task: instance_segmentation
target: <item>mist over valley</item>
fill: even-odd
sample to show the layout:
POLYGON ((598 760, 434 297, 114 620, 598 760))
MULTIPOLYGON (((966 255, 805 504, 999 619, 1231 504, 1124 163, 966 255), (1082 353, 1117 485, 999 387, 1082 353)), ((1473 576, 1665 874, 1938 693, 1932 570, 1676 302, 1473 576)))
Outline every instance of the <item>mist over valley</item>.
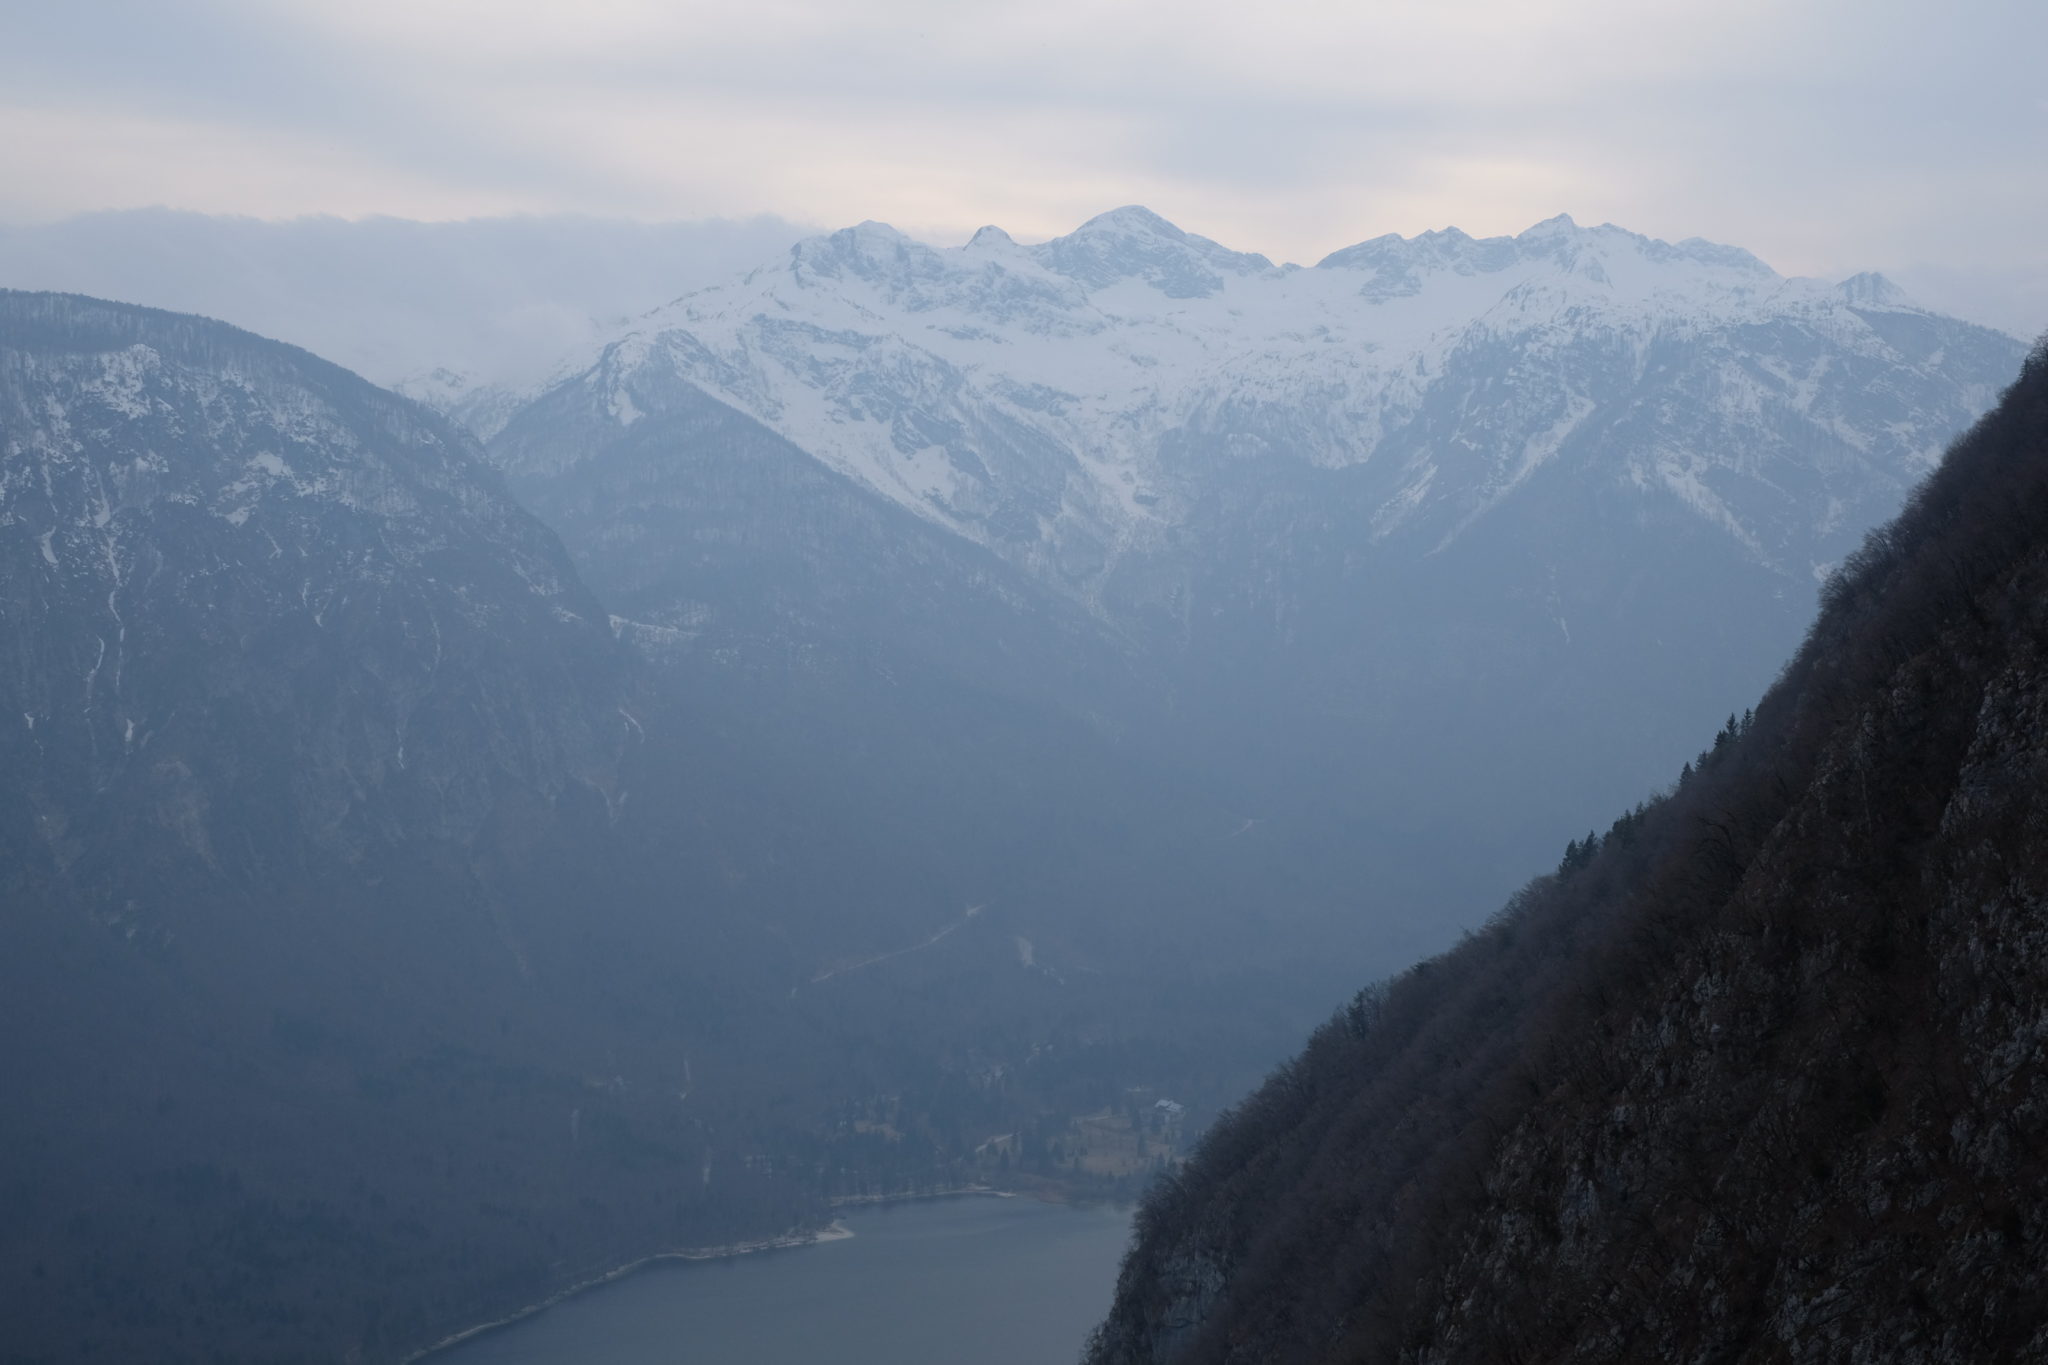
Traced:
MULTIPOLYGON (((1105 20, 1100 68, 1194 83, 1181 152, 1135 133, 1006 144, 1020 89, 1102 118, 1089 62, 1054 81, 1025 35, 1056 18, 963 11, 891 46, 820 11, 771 41, 750 18, 598 6, 574 32, 540 9, 471 25, 452 6, 342 11, 135 16, 125 36, 0 15, 0 62, 51 126, 0 199, 0 1362, 1077 1360, 1097 1365, 1300 1362, 2031 1360, 2048 1354, 2040 1110, 2043 352, 2010 329, 2037 296, 2006 213, 1943 237, 1895 197, 1808 206, 1841 246, 1765 194, 1795 151, 1762 140, 1744 176, 1707 151, 1685 79, 1644 98, 1725 205, 1668 176, 1531 170, 1560 113, 1484 41, 1470 73, 1441 59, 1437 19, 1391 16, 1373 38, 1439 77, 1427 92, 1376 56, 1372 109, 1307 44, 1277 86, 1269 50, 1191 13, 1146 65, 1105 20), (1417 119, 1371 213, 1298 165, 1297 98, 1360 130, 1417 119), (1009 188, 875 91, 948 101, 1009 188), (1423 166, 1467 118, 1488 126, 1486 176, 1423 166), (1207 121, 1215 106, 1273 134, 1253 169, 1207 121), (1293 262, 1242 248, 1262 222, 1276 242, 1344 242, 1293 262), (237 42, 268 59, 199 83, 237 42)), ((1492 21, 1610 115, 1573 147, 1630 148, 1612 71, 1765 72, 1787 102, 1804 79, 1613 15, 1638 57, 1578 53, 1504 13, 1492 21)), ((1977 174, 1897 138, 1903 178, 1977 174)), ((1893 70, 1894 15, 1845 69, 1893 70)), ((1364 55, 1366 33, 1329 15, 1329 44, 1364 55)))

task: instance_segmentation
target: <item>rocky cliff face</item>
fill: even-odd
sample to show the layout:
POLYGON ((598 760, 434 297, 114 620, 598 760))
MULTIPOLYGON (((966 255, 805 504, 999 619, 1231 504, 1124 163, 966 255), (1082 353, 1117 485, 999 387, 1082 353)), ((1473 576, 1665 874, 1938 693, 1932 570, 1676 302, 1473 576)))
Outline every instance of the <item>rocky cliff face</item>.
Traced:
POLYGON ((1956 447, 1896 524, 1870 539, 1828 588, 1822 620, 1753 717, 1734 722, 1672 789, 1583 845, 1457 950, 1361 995, 1206 1142, 1184 1174, 1155 1192, 1091 1361, 2032 1360, 2048 1355, 2048 1302, 2036 1271, 2048 1237, 2048 1167, 2040 1140, 2048 1110, 2048 949, 2040 891, 2048 850, 2041 808, 2048 643, 2048 357, 2038 352, 1999 409, 1956 447))

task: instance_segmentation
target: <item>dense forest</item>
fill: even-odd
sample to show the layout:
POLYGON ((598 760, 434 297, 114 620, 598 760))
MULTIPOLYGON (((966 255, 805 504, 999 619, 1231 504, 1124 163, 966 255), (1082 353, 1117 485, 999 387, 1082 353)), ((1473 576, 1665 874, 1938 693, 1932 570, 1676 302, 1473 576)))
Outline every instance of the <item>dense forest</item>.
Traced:
POLYGON ((1967 1361, 2048 1359, 2048 1035, 2048 831, 2039 794, 2048 787, 2048 348, 2037 348, 1998 409, 1958 442, 1894 524, 1875 532, 1824 586, 1821 616, 1775 686, 1657 796, 1582 841, 1454 950, 1358 994, 1146 1200, 1113 1311, 1089 1348, 1092 1364, 1387 1361, 1967 1361))

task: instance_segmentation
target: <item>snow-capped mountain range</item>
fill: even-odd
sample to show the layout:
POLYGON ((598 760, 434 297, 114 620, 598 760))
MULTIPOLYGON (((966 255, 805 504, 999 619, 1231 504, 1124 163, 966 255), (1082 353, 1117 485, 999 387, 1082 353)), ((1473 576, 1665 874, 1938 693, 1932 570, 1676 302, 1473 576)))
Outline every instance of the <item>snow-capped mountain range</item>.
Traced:
POLYGON ((875 223, 800 242, 784 260, 654 310, 508 417, 487 446, 519 496, 558 529, 598 595, 673 646, 774 671, 823 650, 900 679, 911 655, 939 674, 989 679, 1199 766, 1247 814, 1285 812, 1304 851, 1356 846, 1360 872, 1411 908, 1449 903, 1452 880, 1471 871, 1463 913, 1490 906, 1586 821, 1631 804, 1762 690, 1809 622, 1816 581, 1879 523, 2017 371, 2024 349, 2013 337, 1923 310, 1875 275, 1836 284, 1781 277, 1744 250, 1551 219, 1515 237, 1477 240, 1455 230, 1365 241, 1306 269, 1236 252, 1129 207, 1036 246, 986 228, 960 248, 935 249, 875 223), (1089 631, 1120 641, 1133 681, 1108 690, 1080 678, 1114 676, 1089 631))
POLYGON ((1552 466, 1568 466, 1688 509, 1773 569, 1805 578, 1885 513, 2009 376, 2020 348, 2007 336, 1929 313, 1877 275, 1836 284, 1782 277, 1747 252, 1694 239, 1672 244, 1559 216, 1512 237, 1474 239, 1456 230, 1370 239, 1305 269, 1230 250, 1133 206, 1101 215, 1067 236, 1025 247, 991 226, 960 248, 934 249, 874 222, 799 243, 784 261, 656 309, 614 340, 588 375, 621 428, 640 418, 643 387, 680 378, 745 413, 864 486, 1093 600, 1132 551, 1156 550, 1209 491, 1220 466, 1252 458, 1367 473, 1367 536, 1441 549, 1552 466))

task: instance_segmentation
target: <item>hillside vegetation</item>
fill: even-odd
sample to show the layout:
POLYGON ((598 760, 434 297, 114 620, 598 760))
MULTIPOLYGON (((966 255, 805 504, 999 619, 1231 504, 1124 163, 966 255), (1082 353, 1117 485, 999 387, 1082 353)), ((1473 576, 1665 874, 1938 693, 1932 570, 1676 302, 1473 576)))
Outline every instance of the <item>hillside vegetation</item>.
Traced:
POLYGON ((1998 409, 1958 442, 1894 525, 1874 533, 1826 586, 1818 624, 1752 716, 1734 720, 1670 790, 1581 843, 1457 949, 1361 994, 1207 1139, 1190 1165, 1148 1198, 1112 1314, 1090 1347, 1090 1362, 1986 1360, 2048 1358, 2048 1070, 2048 819, 2039 794, 2048 787, 2048 350, 2037 349, 1998 409))

